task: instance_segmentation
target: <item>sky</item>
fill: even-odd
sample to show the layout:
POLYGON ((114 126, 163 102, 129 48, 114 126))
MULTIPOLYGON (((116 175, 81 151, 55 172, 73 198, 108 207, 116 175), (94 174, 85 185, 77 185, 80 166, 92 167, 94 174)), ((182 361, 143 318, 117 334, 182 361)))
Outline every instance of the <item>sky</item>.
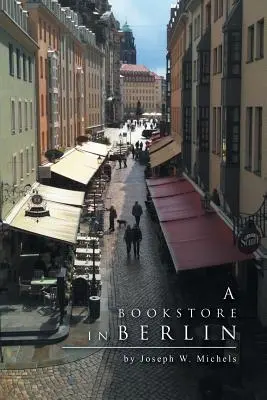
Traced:
POLYGON ((112 11, 115 17, 120 22, 121 28, 126 20, 132 29, 135 39, 137 54, 137 64, 142 64, 157 74, 165 76, 166 72, 166 27, 169 20, 171 5, 177 2, 174 0, 109 0, 109 2, 112 6, 112 11))

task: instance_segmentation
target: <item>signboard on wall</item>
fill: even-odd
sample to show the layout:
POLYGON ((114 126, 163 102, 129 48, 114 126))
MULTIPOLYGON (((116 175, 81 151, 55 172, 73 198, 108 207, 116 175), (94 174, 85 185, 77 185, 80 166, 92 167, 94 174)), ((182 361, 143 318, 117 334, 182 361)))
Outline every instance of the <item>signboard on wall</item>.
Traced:
POLYGON ((256 251, 260 245, 262 236, 261 233, 252 220, 250 220, 245 226, 238 236, 237 241, 237 245, 240 251, 245 254, 250 254, 256 251))

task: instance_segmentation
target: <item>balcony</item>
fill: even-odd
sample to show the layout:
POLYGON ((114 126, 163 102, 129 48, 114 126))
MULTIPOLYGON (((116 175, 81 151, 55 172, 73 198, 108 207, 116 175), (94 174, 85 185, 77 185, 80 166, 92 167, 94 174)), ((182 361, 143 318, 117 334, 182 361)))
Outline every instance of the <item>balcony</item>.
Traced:
POLYGON ((21 29, 27 33, 28 31, 28 15, 27 11, 22 8, 20 4, 20 3, 15 0, 0 0, 0 11, 3 12, 9 16, 21 29))

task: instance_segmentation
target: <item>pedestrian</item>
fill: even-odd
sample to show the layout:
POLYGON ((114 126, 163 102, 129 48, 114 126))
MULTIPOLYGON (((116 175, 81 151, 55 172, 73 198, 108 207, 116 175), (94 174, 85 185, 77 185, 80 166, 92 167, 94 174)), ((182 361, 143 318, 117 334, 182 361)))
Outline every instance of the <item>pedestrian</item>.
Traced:
POLYGON ((135 149, 133 145, 132 146, 131 150, 132 154, 132 157, 134 160, 135 156, 135 149))
POLYGON ((140 142, 140 147, 139 145, 141 152, 143 147, 143 142, 140 142))
POLYGON ((127 226, 124 236, 124 240, 126 244, 127 253, 128 257, 130 255, 132 242, 133 237, 132 230, 130 225, 127 225, 127 226))
POLYGON ((135 147, 137 151, 139 148, 139 142, 138 140, 135 144, 135 147))
POLYGON ((147 129, 147 124, 145 122, 145 129, 147 129))
POLYGON ((110 232, 114 232, 115 228, 114 226, 114 222, 117 217, 117 213, 115 208, 112 204, 111 207, 109 209, 105 209, 110 212, 109 217, 109 230, 110 232))
POLYGON ((127 160, 125 154, 123 157, 124 168, 127 168, 127 160))
POLYGON ((139 226, 140 220, 140 218, 143 213, 143 211, 141 205, 137 202, 139 201, 136 201, 132 209, 132 214, 135 218, 136 221, 136 225, 139 226))
POLYGON ((119 165, 119 169, 121 169, 122 159, 123 158, 119 155, 118 159, 119 165))
POLYGON ((129 132, 130 129, 130 125, 131 124, 127 123, 127 128, 129 132))
POLYGON ((134 256, 138 258, 139 260, 140 254, 140 244, 142 240, 142 233, 138 225, 136 224, 135 224, 132 229, 132 237, 134 252, 134 256))

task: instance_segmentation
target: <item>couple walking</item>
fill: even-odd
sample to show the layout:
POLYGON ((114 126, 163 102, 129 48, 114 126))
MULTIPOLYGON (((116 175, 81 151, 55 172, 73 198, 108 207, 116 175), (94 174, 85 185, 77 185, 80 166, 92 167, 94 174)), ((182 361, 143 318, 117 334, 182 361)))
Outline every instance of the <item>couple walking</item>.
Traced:
POLYGON ((134 254, 135 257, 139 258, 140 254, 140 244, 142 240, 142 233, 139 227, 140 219, 143 212, 141 205, 136 201, 132 209, 132 214, 135 218, 136 222, 132 229, 130 225, 128 225, 125 232, 124 239, 126 243, 127 253, 128 257, 130 255, 131 249, 132 244, 133 244, 134 254))
POLYGON ((131 252, 131 248, 133 243, 134 255, 134 256, 138 258, 139 260, 140 254, 140 244, 142 240, 142 233, 138 225, 136 224, 135 223, 132 229, 130 225, 127 226, 124 236, 124 239, 126 243, 127 255, 129 256, 131 252))

